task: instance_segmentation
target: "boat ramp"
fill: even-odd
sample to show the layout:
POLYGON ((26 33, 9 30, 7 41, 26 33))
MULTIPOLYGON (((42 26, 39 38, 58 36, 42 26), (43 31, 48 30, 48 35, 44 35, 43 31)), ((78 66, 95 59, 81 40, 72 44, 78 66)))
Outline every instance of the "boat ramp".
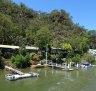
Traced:
POLYGON ((24 74, 24 73, 14 68, 7 66, 5 66, 5 69, 16 73, 20 75, 24 74))

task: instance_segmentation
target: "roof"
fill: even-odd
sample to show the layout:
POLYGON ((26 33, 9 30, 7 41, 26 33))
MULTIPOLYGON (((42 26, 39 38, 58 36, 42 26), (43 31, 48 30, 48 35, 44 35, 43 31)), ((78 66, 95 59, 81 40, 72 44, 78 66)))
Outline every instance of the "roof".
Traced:
MULTIPOLYGON (((19 46, 7 45, 0 45, 0 48, 8 48, 15 49, 19 49, 20 47, 19 46)), ((38 47, 26 46, 26 49, 38 50, 38 47)))

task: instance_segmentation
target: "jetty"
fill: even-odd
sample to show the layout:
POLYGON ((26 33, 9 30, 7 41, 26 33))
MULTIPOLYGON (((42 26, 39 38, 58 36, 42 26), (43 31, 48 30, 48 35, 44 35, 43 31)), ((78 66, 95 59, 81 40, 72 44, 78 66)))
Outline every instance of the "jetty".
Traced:
POLYGON ((6 69, 10 71, 14 72, 20 75, 24 74, 24 73, 14 68, 7 66, 5 66, 5 70, 6 69))
POLYGON ((55 69, 59 69, 65 71, 73 71, 75 69, 71 68, 71 61, 67 66, 67 63, 64 63, 64 65, 52 64, 54 65, 49 65, 47 66, 55 69))
POLYGON ((37 73, 32 72, 26 73, 24 73, 14 68, 7 66, 5 66, 5 70, 6 69, 10 71, 17 73, 15 74, 9 74, 5 75, 5 78, 11 81, 19 79, 27 78, 32 77, 38 77, 40 75, 37 73))

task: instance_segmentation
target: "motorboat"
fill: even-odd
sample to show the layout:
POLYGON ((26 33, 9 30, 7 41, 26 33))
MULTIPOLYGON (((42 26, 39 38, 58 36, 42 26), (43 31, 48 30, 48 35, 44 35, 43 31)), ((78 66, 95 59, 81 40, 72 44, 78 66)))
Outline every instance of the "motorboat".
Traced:
POLYGON ((88 63, 84 63, 80 65, 82 69, 83 68, 87 68, 92 67, 92 65, 88 63))

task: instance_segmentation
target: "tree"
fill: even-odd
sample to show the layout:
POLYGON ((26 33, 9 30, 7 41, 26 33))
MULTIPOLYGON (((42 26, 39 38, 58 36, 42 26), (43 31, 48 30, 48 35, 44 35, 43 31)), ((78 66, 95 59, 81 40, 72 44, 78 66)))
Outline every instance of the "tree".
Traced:
POLYGON ((48 29, 49 28, 43 27, 41 29, 37 31, 35 39, 35 42, 38 47, 46 47, 49 43, 50 45, 50 43, 52 39, 52 35, 48 29))
POLYGON ((26 35, 27 43, 30 44, 34 44, 35 34, 33 31, 34 30, 26 30, 26 35))
POLYGON ((19 54, 25 56, 26 54, 26 46, 23 44, 19 49, 19 54))
POLYGON ((95 56, 89 53, 85 53, 82 58, 82 60, 84 60, 88 62, 93 64, 96 63, 95 58, 95 56))
POLYGON ((75 55, 72 59, 73 62, 76 63, 80 62, 81 57, 80 56, 78 53, 77 55, 75 55))
POLYGON ((69 52, 73 51, 72 50, 72 46, 68 43, 64 43, 63 45, 62 43, 62 48, 67 50, 69 52))
POLYGON ((50 13, 47 13, 38 11, 38 12, 27 7, 23 4, 18 5, 10 0, 1 0, 0 3, 0 43, 4 44, 8 44, 19 45, 20 43, 20 41, 18 40, 25 39, 27 40, 27 44, 35 45, 36 44, 38 46, 45 46, 47 42, 49 44, 50 44, 48 40, 45 44, 45 42, 50 37, 46 38, 47 36, 45 33, 47 29, 50 33, 48 36, 51 34, 52 35, 51 38, 51 45, 55 47, 60 47, 62 43, 69 43, 75 51, 75 49, 77 49, 82 51, 82 53, 86 51, 84 50, 87 50, 89 43, 89 41, 91 38, 90 45, 93 47, 91 48, 95 48, 95 36, 93 36, 94 32, 88 34, 92 37, 89 38, 85 28, 84 27, 79 25, 80 24, 74 24, 72 21, 70 14, 69 14, 64 10, 54 10, 50 13), (42 33, 42 34, 44 38, 40 39, 42 37, 38 38, 36 37, 39 36, 39 32, 44 30, 42 33), (40 40, 44 41, 43 42, 42 44, 40 40), (45 29, 44 28, 45 26, 45 29))
POLYGON ((95 49, 96 47, 96 30, 92 30, 88 32, 90 36, 90 48, 91 48, 95 49))
POLYGON ((12 30, 13 26, 13 23, 10 16, 6 15, 0 13, 0 42, 4 44, 5 43, 10 43, 11 39, 12 30))
POLYGON ((79 34, 75 35, 73 33, 73 36, 71 36, 70 40, 69 38, 69 42, 72 46, 74 50, 75 50, 81 51, 81 53, 87 52, 88 48, 89 40, 90 42, 90 36, 86 33, 85 33, 78 35, 79 34))

